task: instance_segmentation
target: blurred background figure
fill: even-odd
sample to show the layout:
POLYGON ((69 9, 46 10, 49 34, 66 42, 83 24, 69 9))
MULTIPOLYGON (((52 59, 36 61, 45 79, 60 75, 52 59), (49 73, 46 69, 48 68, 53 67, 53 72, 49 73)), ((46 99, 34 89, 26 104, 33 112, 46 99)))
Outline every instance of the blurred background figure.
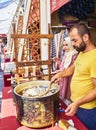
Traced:
POLYGON ((0 112, 1 110, 1 104, 2 94, 2 90, 4 86, 4 75, 3 77, 4 73, 3 75, 4 71, 3 73, 4 63, 4 45, 2 37, 0 40, 0 112))
POLYGON ((0 73, 4 67, 3 67, 2 63, 4 63, 4 44, 3 39, 0 39, 0 73))
MULTIPOLYGON (((74 62, 76 58, 78 53, 77 52, 73 47, 71 44, 70 37, 66 37, 66 39, 65 37, 62 43, 62 48, 64 52, 64 54, 62 58, 62 60, 57 59, 59 58, 54 57, 54 61, 57 62, 57 67, 58 65, 57 69, 58 68, 55 72, 56 73, 60 73, 58 72, 62 71, 67 68, 74 63, 74 62)), ((69 96, 70 98, 70 85, 71 77, 73 76, 68 76, 70 77, 65 77, 61 79, 58 83, 60 87, 60 97, 65 101, 66 105, 67 105, 70 100, 69 96)))

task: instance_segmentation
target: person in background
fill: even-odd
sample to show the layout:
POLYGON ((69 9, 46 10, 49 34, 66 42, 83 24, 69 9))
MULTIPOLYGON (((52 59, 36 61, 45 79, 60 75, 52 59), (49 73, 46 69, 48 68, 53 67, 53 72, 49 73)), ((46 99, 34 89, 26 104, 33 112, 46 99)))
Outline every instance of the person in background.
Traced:
MULTIPOLYGON (((66 37, 63 41, 62 46, 64 53, 63 58, 62 56, 62 60, 59 60, 59 59, 55 57, 54 60, 57 61, 58 68, 59 69, 54 72, 56 73, 60 73, 58 72, 62 71, 67 68, 72 64, 73 64, 73 63, 75 60, 77 56, 77 52, 73 47, 71 44, 70 38, 68 37, 66 37)), ((60 88, 60 96, 64 101, 66 104, 67 105, 70 101, 70 85, 71 77, 73 76, 68 76, 70 77, 65 77, 60 80, 58 84, 59 84, 60 88)))
POLYGON ((71 88, 71 101, 72 101, 67 107, 65 111, 65 114, 69 116, 73 116, 75 113, 79 119, 83 122, 88 129, 89 130, 96 130, 96 47, 91 41, 91 39, 90 32, 85 24, 75 24, 70 30, 70 36, 71 42, 73 46, 79 53, 73 65, 63 71, 60 72, 56 75, 52 77, 51 82, 55 82, 59 81, 62 77, 66 77, 71 75, 73 74, 71 81, 70 90, 71 88))
POLYGON ((2 90, 4 86, 4 75, 3 71, 2 64, 4 61, 4 45, 3 40, 4 39, 0 38, 0 98, 2 98, 2 90))
POLYGON ((4 54, 5 56, 4 46, 3 39, 0 39, 0 71, 2 71, 2 64, 1 66, 2 62, 4 62, 4 54))

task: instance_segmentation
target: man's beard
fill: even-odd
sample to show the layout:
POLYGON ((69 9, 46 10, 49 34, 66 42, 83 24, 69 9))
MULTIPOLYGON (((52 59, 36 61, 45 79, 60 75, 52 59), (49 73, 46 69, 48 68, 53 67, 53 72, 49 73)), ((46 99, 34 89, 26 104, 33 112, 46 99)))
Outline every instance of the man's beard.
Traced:
POLYGON ((84 51, 86 49, 86 45, 84 41, 82 41, 82 42, 79 47, 78 47, 74 45, 73 46, 74 50, 75 49, 79 52, 84 51))

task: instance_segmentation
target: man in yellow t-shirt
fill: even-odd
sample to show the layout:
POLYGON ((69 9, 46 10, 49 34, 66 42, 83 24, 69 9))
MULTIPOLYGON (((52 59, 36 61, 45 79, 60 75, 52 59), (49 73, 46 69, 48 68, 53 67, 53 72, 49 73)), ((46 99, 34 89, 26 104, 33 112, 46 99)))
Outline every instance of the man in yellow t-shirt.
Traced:
POLYGON ((70 36, 71 42, 73 46, 79 53, 77 58, 73 65, 71 66, 67 69, 59 73, 58 73, 52 77, 51 82, 55 82, 59 81, 62 77, 66 77, 71 75, 73 74, 70 87, 71 91, 71 97, 72 103, 68 105, 65 111, 65 114, 69 116, 73 116, 75 114, 78 116, 81 121, 85 124, 88 129, 89 130, 96 130, 96 46, 91 42, 91 38, 90 33, 87 27, 83 24, 75 24, 70 30, 70 36))

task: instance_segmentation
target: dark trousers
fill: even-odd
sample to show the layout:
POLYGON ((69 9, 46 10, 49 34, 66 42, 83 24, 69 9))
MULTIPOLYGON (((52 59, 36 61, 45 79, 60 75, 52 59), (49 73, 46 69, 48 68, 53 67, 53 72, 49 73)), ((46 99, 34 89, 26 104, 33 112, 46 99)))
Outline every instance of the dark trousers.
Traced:
MULTIPOLYGON (((92 109, 87 109, 79 108, 77 111, 76 116, 77 114, 77 116, 81 121, 82 122, 83 122, 88 129, 89 130, 96 130, 96 108, 92 109)), ((81 127, 81 129, 82 129, 82 128, 81 127)))

